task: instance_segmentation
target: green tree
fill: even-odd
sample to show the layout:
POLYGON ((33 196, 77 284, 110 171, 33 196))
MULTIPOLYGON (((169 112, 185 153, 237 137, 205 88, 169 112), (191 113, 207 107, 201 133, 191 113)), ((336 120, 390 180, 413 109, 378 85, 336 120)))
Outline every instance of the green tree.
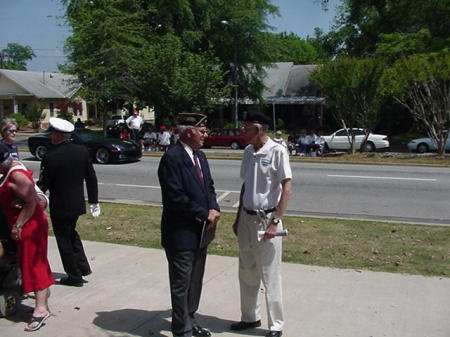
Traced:
POLYGON ((237 83, 239 98, 249 98, 262 101, 261 95, 263 88, 262 78, 265 74, 263 67, 269 65, 271 61, 271 56, 266 33, 272 28, 268 23, 268 16, 278 14, 277 8, 267 0, 209 0, 206 18, 209 23, 204 30, 204 39, 201 43, 204 49, 206 45, 220 61, 220 65, 226 74, 226 82, 233 87, 237 83))
POLYGON ((73 30, 73 34, 68 40, 67 46, 71 63, 71 72, 78 76, 89 99, 105 104, 109 101, 118 107, 126 102, 141 101, 154 106, 157 114, 172 114, 182 108, 187 109, 210 107, 212 98, 218 100, 229 92, 226 84, 238 83, 240 97, 259 98, 262 90, 262 68, 269 60, 264 32, 269 28, 266 16, 277 11, 268 0, 239 0, 230 2, 225 0, 182 0, 178 1, 158 0, 63 0, 67 7, 67 18, 73 30))
POLYGON ((361 150, 365 149, 367 138, 369 134, 377 124, 379 122, 380 108, 383 96, 382 85, 381 79, 383 74, 384 64, 381 60, 374 58, 359 59, 350 57, 346 57, 339 60, 327 63, 317 68, 311 74, 311 81, 320 88, 327 99, 327 103, 332 107, 333 114, 342 127, 350 130, 349 135, 349 142, 351 145, 352 153, 355 153, 355 138, 352 132, 353 128, 364 128, 366 132, 366 136, 362 144, 361 150))
POLYGON ((450 56, 447 52, 440 54, 414 55, 397 60, 394 65, 387 70, 383 78, 385 91, 395 99, 399 103, 408 109, 414 118, 418 121, 423 124, 429 136, 435 143, 440 154, 444 154, 445 150, 445 146, 450 130, 450 56))
POLYGON ((224 97, 227 93, 227 89, 221 88, 223 74, 217 66, 217 59, 205 53, 195 54, 184 49, 181 40, 170 33, 156 38, 143 49, 141 62, 135 70, 138 75, 141 91, 140 96, 147 102, 151 102, 162 119, 166 119, 181 111, 207 111, 213 108, 214 103, 213 99, 224 97))
POLYGON ((147 27, 143 24, 142 9, 137 1, 118 0, 108 1, 104 0, 92 1, 85 1, 79 0, 68 3, 67 17, 73 31, 67 42, 68 58, 70 62, 66 69, 77 76, 82 85, 82 93, 84 97, 104 107, 115 108, 121 107, 126 102, 132 102, 137 99, 136 94, 138 84, 134 75, 131 70, 134 64, 140 61, 140 51, 146 43, 145 37, 147 27))
POLYGON ((27 61, 32 60, 32 58, 36 56, 34 52, 30 46, 23 46, 19 44, 15 43, 8 43, 6 48, 2 49, 0 52, 0 62, 1 60, 0 68, 9 69, 22 70, 26 70, 26 65, 27 61))
POLYGON ((284 32, 279 34, 267 33, 267 47, 269 50, 271 62, 292 62, 295 64, 315 64, 321 61, 320 55, 312 43, 300 38, 293 33, 288 34, 284 32))
POLYGON ((414 53, 433 52, 447 49, 450 44, 450 22, 448 18, 450 14, 450 2, 446 0, 399 0, 395 1, 387 0, 343 0, 339 10, 334 28, 327 36, 327 41, 332 45, 336 55, 344 55, 363 56, 377 53, 395 55, 399 57, 414 53))

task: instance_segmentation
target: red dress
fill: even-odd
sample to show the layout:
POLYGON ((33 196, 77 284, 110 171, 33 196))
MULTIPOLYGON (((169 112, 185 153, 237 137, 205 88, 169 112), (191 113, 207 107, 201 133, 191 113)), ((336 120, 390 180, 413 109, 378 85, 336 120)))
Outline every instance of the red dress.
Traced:
MULTIPOLYGON (((48 223, 47 218, 41 206, 37 204, 33 216, 25 223, 21 233, 21 239, 16 242, 22 275, 22 285, 23 293, 28 293, 47 288, 54 283, 54 282, 47 256, 48 236, 48 223)), ((13 171, 17 171, 24 174, 34 183, 32 176, 32 171, 27 170, 23 165, 12 167, 0 185, 0 206, 8 223, 10 230, 15 223, 21 209, 15 208, 11 206, 13 201, 17 199, 12 190, 8 186, 10 182, 10 176, 13 171)))

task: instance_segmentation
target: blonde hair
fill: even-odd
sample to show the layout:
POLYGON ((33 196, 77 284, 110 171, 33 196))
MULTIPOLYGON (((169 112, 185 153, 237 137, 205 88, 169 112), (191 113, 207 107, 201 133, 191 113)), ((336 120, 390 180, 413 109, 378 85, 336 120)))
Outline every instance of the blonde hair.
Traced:
POLYGON ((5 118, 0 121, 0 132, 2 137, 4 138, 6 136, 4 136, 6 132, 11 126, 16 126, 14 127, 18 128, 18 125, 15 119, 9 118, 5 118))

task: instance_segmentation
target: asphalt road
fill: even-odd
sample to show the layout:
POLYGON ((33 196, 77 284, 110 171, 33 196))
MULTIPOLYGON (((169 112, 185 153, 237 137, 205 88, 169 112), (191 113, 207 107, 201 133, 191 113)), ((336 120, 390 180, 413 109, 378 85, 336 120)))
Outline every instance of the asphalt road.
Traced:
MULTIPOLYGON (((450 187, 450 169, 443 168, 367 165, 300 163, 292 163, 294 190, 288 209, 288 214, 316 216, 413 222, 450 225, 449 195, 450 187)), ((127 201, 151 204, 161 204, 161 198, 157 174, 159 158, 144 157, 138 162, 114 165, 95 165, 100 185, 100 197, 104 200, 127 201)), ((233 210, 237 208, 241 182, 239 178, 240 161, 232 160, 209 160, 218 196, 219 203, 223 209, 233 210)), ((40 163, 26 153, 20 153, 26 165, 35 171, 36 178, 40 163)))

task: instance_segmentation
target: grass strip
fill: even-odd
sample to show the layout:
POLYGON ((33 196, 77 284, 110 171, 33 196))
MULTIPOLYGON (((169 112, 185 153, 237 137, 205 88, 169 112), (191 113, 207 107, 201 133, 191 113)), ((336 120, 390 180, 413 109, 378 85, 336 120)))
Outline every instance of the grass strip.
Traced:
MULTIPOLYGON (((290 156, 290 162, 297 162, 331 163, 370 165, 393 165, 416 166, 450 167, 450 155, 447 154, 443 156, 432 153, 421 154, 407 153, 380 152, 374 153, 357 153, 353 155, 351 154, 340 152, 330 153, 324 156, 318 157, 312 157, 306 156, 302 157, 298 156, 290 156)), ((234 153, 206 152, 207 159, 217 159, 242 160, 242 153, 234 153)), ((163 154, 160 152, 144 152, 144 156, 159 157, 163 154)))
MULTIPOLYGON (((450 227, 418 225, 386 222, 296 217, 284 217, 284 227, 289 229, 289 236, 283 239, 283 261, 311 265, 424 275, 450 277, 450 227)), ((89 215, 81 216, 77 227, 82 239, 88 240, 154 248, 160 248, 160 227, 161 207, 149 206, 102 203, 102 217, 94 219, 89 215)), ((235 213, 222 212, 216 238, 208 249, 211 254, 237 256, 238 252, 236 238, 230 229, 235 217, 235 213)))

